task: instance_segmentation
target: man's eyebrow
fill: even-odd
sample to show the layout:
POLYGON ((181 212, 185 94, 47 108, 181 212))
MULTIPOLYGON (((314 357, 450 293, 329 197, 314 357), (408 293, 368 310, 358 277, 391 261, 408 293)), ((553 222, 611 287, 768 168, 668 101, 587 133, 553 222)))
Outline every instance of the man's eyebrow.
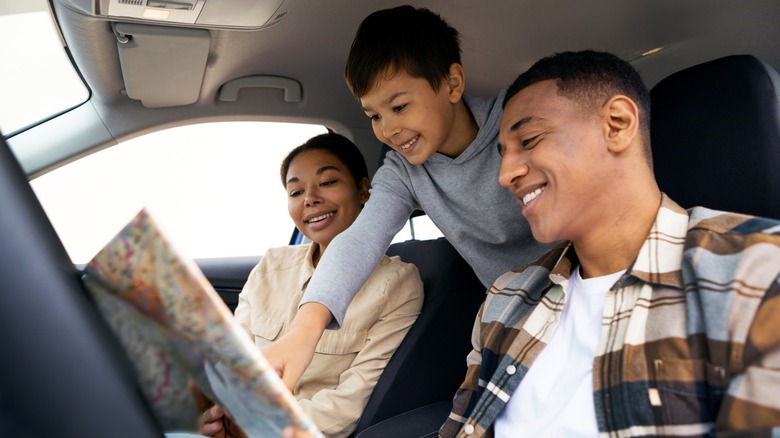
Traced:
MULTIPOLYGON (((405 91, 401 91, 393 94, 386 99, 379 103, 382 105, 388 105, 400 96, 408 93, 405 91)), ((364 111, 368 111, 369 109, 361 104, 361 109, 364 111)))
POLYGON ((508 130, 510 132, 515 132, 519 130, 522 126, 527 124, 532 123, 540 122, 543 119, 536 117, 532 116, 528 116, 518 121, 510 126, 508 130))

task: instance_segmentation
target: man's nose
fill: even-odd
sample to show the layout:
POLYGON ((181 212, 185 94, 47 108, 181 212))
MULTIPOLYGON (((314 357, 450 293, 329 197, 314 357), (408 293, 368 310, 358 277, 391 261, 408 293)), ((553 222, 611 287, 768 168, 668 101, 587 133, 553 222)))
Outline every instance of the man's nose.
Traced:
POLYGON ((510 188, 514 184, 520 179, 527 174, 529 169, 525 159, 520 153, 505 152, 502 158, 498 181, 500 185, 506 188, 510 188))

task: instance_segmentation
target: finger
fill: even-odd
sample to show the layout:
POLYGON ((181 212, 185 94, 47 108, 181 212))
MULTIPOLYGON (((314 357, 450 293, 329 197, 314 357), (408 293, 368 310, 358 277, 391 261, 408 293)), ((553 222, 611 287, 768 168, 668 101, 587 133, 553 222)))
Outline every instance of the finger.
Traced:
POLYGON ((215 405, 203 412, 202 417, 205 422, 221 422, 225 416, 225 412, 219 405, 215 405))
POLYGON ((195 402, 196 406, 198 412, 203 412, 215 404, 210 400, 197 386, 190 382, 189 387, 195 402))
POLYGON ((210 422, 201 424, 199 428, 199 433, 206 436, 215 437, 220 437, 224 436, 224 429, 222 421, 217 421, 215 422, 210 422))

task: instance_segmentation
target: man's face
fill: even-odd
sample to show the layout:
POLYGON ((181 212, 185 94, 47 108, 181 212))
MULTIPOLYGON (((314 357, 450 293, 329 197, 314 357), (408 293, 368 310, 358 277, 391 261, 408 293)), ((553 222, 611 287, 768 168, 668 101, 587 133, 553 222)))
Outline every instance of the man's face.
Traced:
POLYGON ((561 240, 577 241, 587 237, 586 233, 594 229, 601 220, 601 215, 606 214, 596 201, 606 193, 605 189, 610 177, 609 156, 603 139, 601 119, 599 111, 585 112, 571 100, 558 95, 556 81, 545 80, 525 88, 508 101, 500 122, 499 143, 503 158, 498 182, 511 191, 523 206, 523 216, 528 220, 535 238, 545 243, 561 240))
POLYGON ((412 76, 403 71, 388 77, 382 74, 373 89, 359 100, 366 115, 370 118, 375 135, 380 141, 388 145, 412 164, 422 164, 437 151, 449 156, 448 150, 454 144, 449 133, 453 132, 454 109, 445 85, 440 86, 438 91, 433 89, 426 79, 412 76))

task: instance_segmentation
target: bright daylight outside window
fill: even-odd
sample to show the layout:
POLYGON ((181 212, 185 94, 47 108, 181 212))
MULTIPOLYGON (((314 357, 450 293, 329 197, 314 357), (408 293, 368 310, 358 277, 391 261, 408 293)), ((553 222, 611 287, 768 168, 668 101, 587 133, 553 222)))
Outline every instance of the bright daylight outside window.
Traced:
POLYGON ((0 0, 0 57, 2 64, 0 76, 0 131, 7 136, 18 130, 83 103, 88 97, 88 92, 69 60, 63 46, 62 41, 56 29, 46 0, 0 0))
POLYGON ((287 196, 279 176, 279 164, 288 151, 315 135, 326 132, 323 126, 256 122, 220 122, 178 127, 145 135, 93 154, 36 178, 31 183, 74 263, 85 263, 142 208, 147 207, 177 248, 187 257, 202 258, 262 255, 268 248, 288 244, 294 225, 287 212, 287 196))

